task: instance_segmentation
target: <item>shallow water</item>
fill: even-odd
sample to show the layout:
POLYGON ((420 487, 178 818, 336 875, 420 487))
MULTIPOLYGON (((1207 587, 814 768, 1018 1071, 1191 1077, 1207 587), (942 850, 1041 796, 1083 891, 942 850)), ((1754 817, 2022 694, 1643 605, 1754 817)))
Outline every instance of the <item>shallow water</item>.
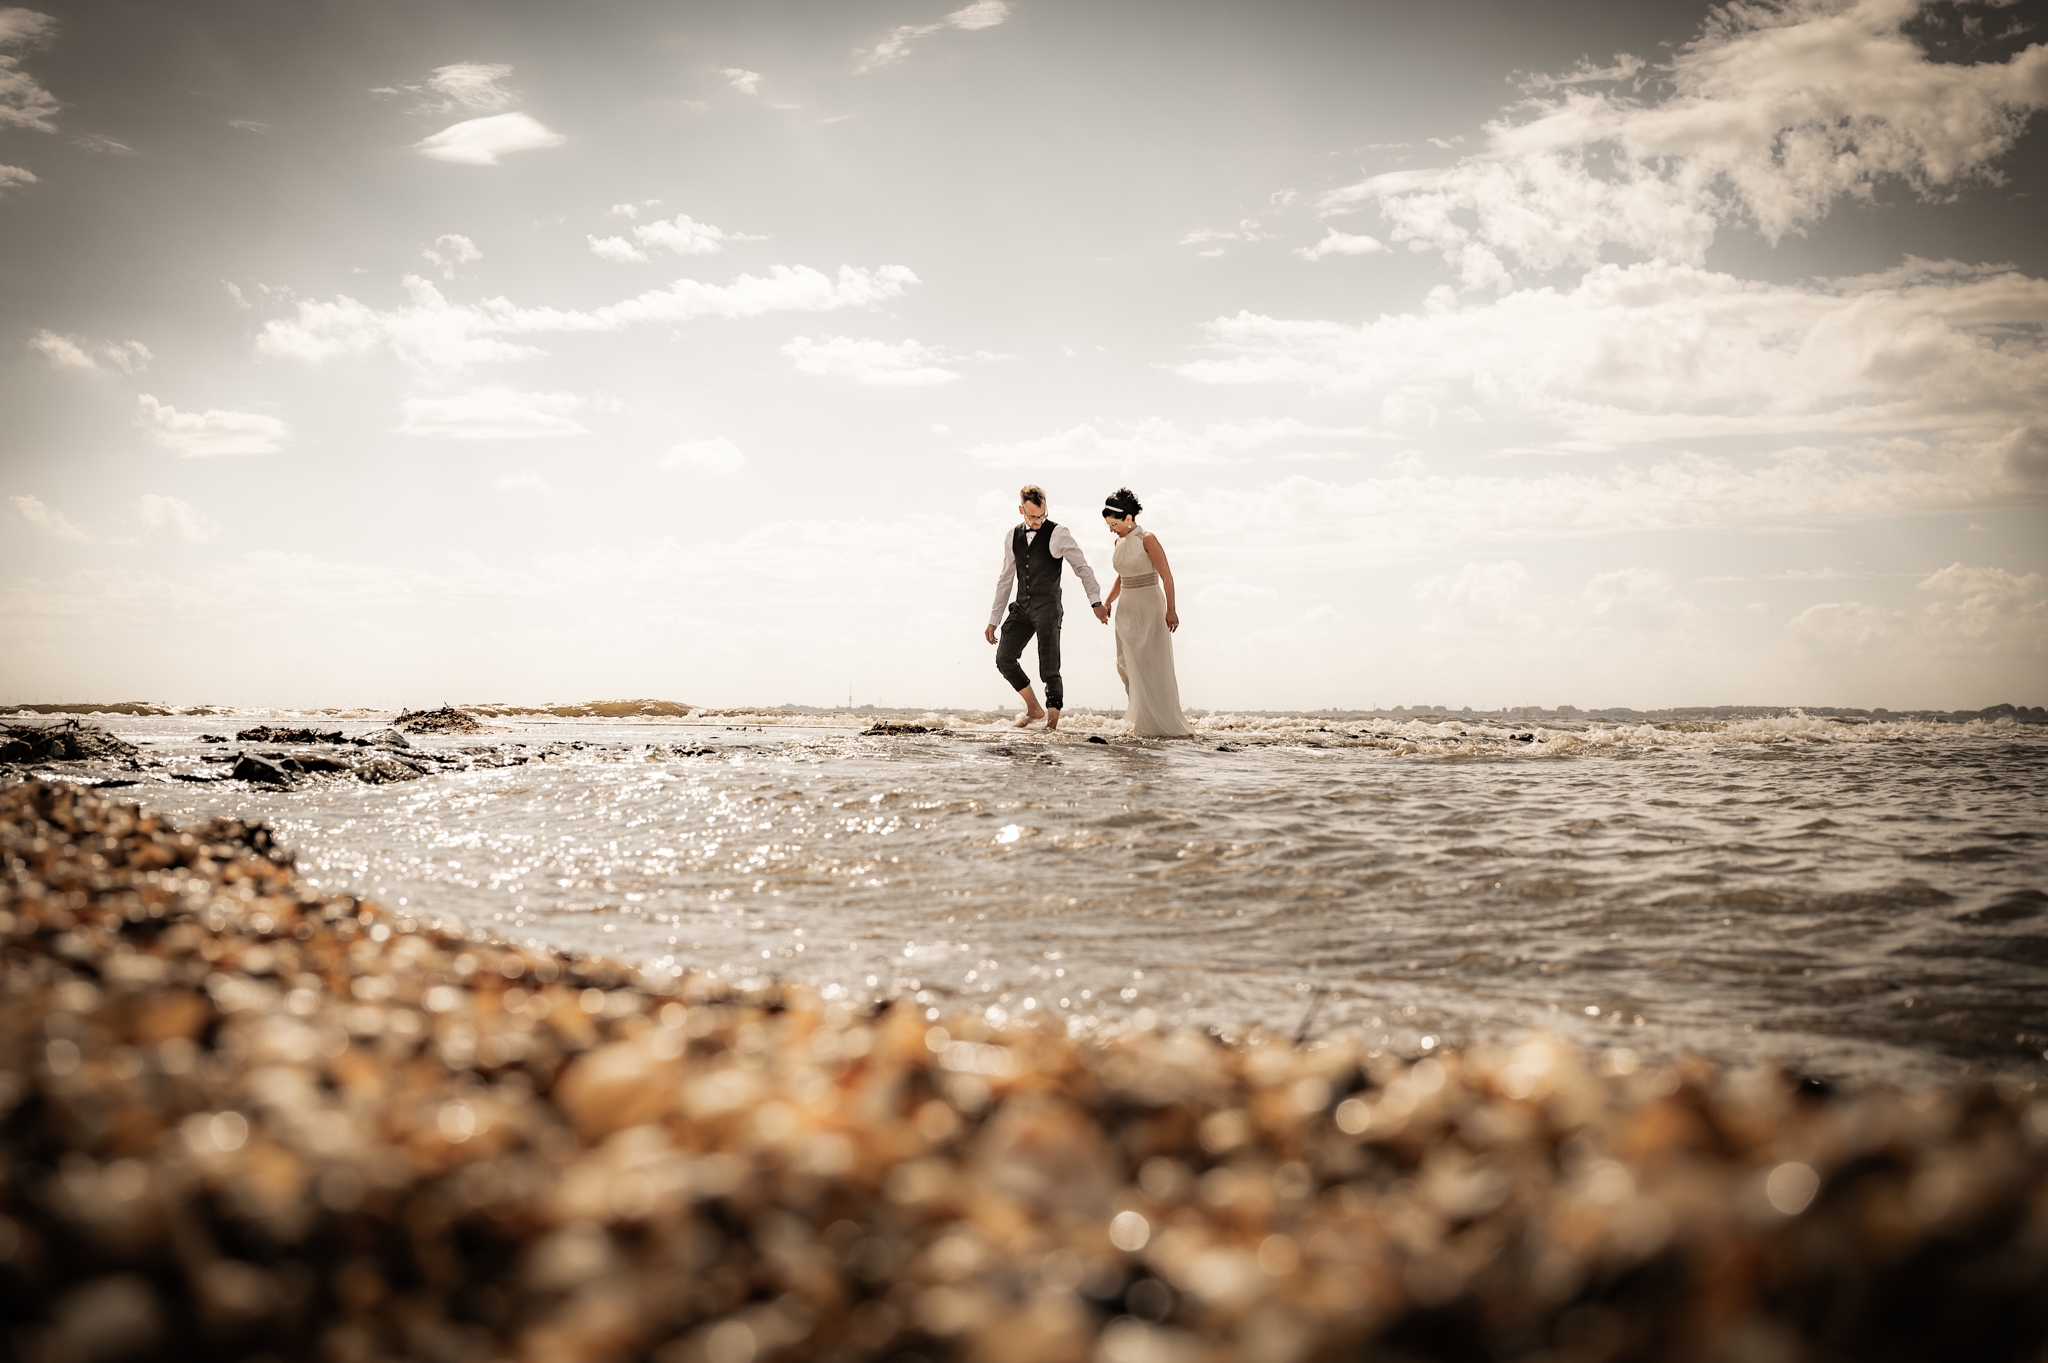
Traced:
MULTIPOLYGON (((1769 1059, 1837 1078, 2040 1071, 2048 1044, 2048 730, 2007 725, 1848 725, 1798 719, 1564 733, 1538 729, 1531 743, 1482 725, 1211 718, 1195 743, 1086 742, 1087 716, 1072 734, 1019 736, 955 717, 951 734, 867 739, 822 717, 801 727, 741 727, 744 717, 697 723, 514 721, 483 735, 424 743, 559 745, 546 760, 380 787, 344 782, 296 791, 150 783, 122 792, 176 815, 261 817, 277 827, 310 877, 425 917, 453 917, 493 933, 678 967, 809 980, 855 997, 909 993, 938 1009, 1062 1015, 1082 1029, 1139 1013, 1233 1030, 1357 1027, 1404 1050, 1540 1026, 1653 1055, 1697 1050, 1722 1061, 1769 1059)), ((109 727, 197 771, 197 733, 222 720, 109 718, 109 727)))

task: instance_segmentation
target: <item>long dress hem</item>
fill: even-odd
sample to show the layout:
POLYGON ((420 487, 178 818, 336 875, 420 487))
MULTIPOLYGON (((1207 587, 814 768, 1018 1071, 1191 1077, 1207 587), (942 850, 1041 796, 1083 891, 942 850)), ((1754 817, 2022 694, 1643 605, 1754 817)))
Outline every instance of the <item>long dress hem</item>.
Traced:
POLYGON ((1123 580, 1114 617, 1118 672, 1130 699, 1125 718, 1135 734, 1146 737, 1193 737, 1192 731, 1182 712, 1173 657, 1173 633, 1165 626, 1166 599, 1143 543, 1148 532, 1137 529, 1118 541, 1112 555, 1112 566, 1123 580), (1129 586, 1129 579, 1152 578, 1150 585, 1129 586))

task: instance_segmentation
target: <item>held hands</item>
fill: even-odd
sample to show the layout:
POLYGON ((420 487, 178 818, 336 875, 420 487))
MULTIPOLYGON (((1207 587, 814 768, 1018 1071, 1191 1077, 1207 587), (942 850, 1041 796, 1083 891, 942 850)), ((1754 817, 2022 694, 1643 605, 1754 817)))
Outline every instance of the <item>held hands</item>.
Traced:
POLYGON ((997 633, 994 625, 990 625, 986 627, 984 632, 986 641, 993 646, 997 641, 997 633))
POLYGON ((1111 618, 1111 610, 1107 604, 1098 604, 1093 607, 1094 614, 1101 623, 1108 624, 1111 618))

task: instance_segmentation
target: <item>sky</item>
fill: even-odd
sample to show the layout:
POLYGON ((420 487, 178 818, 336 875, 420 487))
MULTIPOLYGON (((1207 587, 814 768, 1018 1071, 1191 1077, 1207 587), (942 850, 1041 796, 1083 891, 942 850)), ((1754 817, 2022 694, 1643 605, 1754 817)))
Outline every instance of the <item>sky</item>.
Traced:
MULTIPOLYGON (((1854 3, 1083 3, 1079 0, 585 3, 88 1, 0 13, 0 698, 306 706, 659 697, 701 705, 1014 705, 982 634, 1020 483, 1037 482, 1105 576, 1104 495, 1131 486, 1176 573, 1182 698, 1205 709, 1793 704, 1952 709, 2048 702, 2048 15, 2032 4, 1854 3)), ((1069 585, 1064 667, 1069 706, 1122 706, 1111 637, 1069 585)))

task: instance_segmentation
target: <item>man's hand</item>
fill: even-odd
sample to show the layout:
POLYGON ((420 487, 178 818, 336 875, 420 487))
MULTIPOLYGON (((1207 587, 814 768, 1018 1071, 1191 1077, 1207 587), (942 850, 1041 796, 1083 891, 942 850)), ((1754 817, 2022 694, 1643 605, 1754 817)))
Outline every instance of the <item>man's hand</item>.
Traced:
POLYGON ((997 633, 994 625, 990 625, 985 628, 985 639, 991 646, 997 643, 997 633))
POLYGON ((1094 613, 1099 621, 1105 624, 1110 623, 1111 613, 1109 607, 1104 604, 1096 604, 1093 608, 1094 613))

